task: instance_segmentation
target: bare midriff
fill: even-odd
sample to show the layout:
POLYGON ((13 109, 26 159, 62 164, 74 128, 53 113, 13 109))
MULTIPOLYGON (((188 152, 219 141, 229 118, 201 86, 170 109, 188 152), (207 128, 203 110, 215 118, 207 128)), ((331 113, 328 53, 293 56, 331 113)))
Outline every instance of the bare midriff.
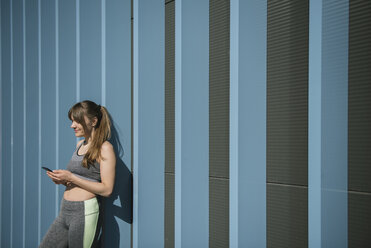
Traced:
POLYGON ((90 192, 75 185, 71 185, 73 186, 66 186, 66 189, 64 193, 64 199, 70 201, 84 201, 92 198, 96 196, 95 194, 90 192))

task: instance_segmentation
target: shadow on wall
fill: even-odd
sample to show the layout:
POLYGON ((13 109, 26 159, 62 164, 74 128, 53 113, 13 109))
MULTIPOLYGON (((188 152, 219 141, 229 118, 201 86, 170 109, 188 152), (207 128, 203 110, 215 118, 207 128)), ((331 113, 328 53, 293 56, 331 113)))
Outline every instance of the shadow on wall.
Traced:
POLYGON ((121 157, 125 154, 119 139, 119 135, 111 115, 110 117, 112 125, 111 128, 111 137, 110 142, 114 148, 116 156, 116 172, 114 189, 110 197, 103 199, 103 211, 104 213, 103 218, 102 237, 100 242, 102 247, 110 247, 115 248, 120 246, 120 230, 118 222, 118 219, 130 224, 132 223, 132 202, 133 197, 132 188, 132 174, 127 165, 122 161, 121 157))

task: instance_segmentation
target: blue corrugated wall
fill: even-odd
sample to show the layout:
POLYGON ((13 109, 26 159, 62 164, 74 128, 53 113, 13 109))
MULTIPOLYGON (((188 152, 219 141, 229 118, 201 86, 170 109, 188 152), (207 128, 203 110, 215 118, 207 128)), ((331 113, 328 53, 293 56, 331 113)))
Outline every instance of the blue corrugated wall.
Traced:
POLYGON ((119 157, 117 165, 117 180, 114 193, 105 203, 106 212, 105 216, 106 230, 103 241, 107 247, 130 247, 131 239, 132 204, 131 199, 131 62, 131 0, 62 0, 1 0, 1 183, 1 247, 37 247, 42 238, 59 211, 59 206, 64 190, 62 186, 55 186, 40 167, 45 166, 55 169, 65 168, 74 150, 76 142, 67 114, 68 110, 75 102, 86 99, 90 99, 107 107, 115 124, 113 143, 119 157))
MULTIPOLYGON (((0 247, 37 247, 48 228, 58 213, 64 187, 54 185, 41 169, 43 165, 55 169, 65 168, 75 148, 76 141, 67 116, 68 109, 77 101, 89 99, 107 107, 114 121, 112 142, 118 155, 115 188, 112 196, 105 201, 105 229, 103 240, 105 247, 164 247, 164 130, 164 36, 164 0, 1 0, 1 20, 0 157, 1 161, 0 178, 0 247)), ((309 247, 326 247, 330 244, 348 248, 347 148, 348 26, 349 0, 310 0, 309 18, 308 129, 308 186, 299 185, 309 192, 308 203, 309 215, 302 218, 309 221, 309 232, 305 231, 309 247)), ((266 187, 270 183, 266 176, 267 136, 266 71, 268 50, 267 39, 267 1, 231 0, 230 25, 230 112, 229 209, 229 242, 232 247, 269 246, 269 192, 266 187)), ((178 0, 176 4, 175 38, 176 104, 175 133, 176 168, 174 220, 176 247, 202 247, 210 245, 210 232, 209 183, 209 88, 209 1, 178 0)), ((287 231, 290 239, 295 236, 287 231)))

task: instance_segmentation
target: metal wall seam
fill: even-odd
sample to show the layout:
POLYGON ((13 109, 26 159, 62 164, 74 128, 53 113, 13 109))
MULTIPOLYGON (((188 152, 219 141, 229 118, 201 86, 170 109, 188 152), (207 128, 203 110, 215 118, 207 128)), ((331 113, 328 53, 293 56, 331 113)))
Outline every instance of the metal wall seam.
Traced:
POLYGON ((230 69, 230 247, 266 247, 266 111, 266 78, 267 64, 266 60, 267 42, 267 1, 254 0, 249 1, 231 0, 231 29, 230 44, 231 48, 230 69))
POLYGON ((22 213, 23 211, 22 232, 22 244, 24 248, 25 246, 25 234, 26 230, 25 226, 26 206, 26 179, 27 181, 26 174, 26 143, 27 139, 26 130, 26 80, 26 16, 25 11, 26 7, 25 4, 25 0, 23 0, 22 4, 23 4, 22 8, 23 20, 23 53, 23 135, 24 139, 23 140, 23 206, 22 213))
MULTIPOLYGON (((55 150, 56 158, 55 156, 56 165, 56 169, 60 169, 59 166, 59 112, 59 16, 58 12, 59 0, 55 0, 55 61, 56 59, 55 66, 55 81, 56 85, 55 94, 55 99, 56 103, 55 106, 56 116, 55 122, 56 120, 56 131, 55 150)), ((55 213, 57 217, 59 210, 59 194, 58 185, 55 185, 55 213)), ((65 168, 60 168, 63 169, 65 168)))
MULTIPOLYGON (((1 98, 0 103, 0 180, 1 178, 0 187, 0 199, 4 200, 3 199, 2 188, 2 175, 3 175, 2 171, 3 163, 2 164, 3 152, 2 147, 3 141, 2 120, 3 119, 2 114, 2 109, 3 105, 2 102, 3 96, 2 98, 3 87, 2 66, 2 32, 3 30, 1 21, 0 22, 0 94, 1 98)), ((3 217, 2 210, 2 205, 0 202, 0 246, 2 243, 2 215, 3 217)), ((3 20, 2 19, 2 1, 0 1, 0 20, 3 20)))
MULTIPOLYGON (((80 0, 76 0, 76 102, 80 101, 80 0)), ((77 139, 76 139, 77 141, 79 140, 77 139)))
POLYGON ((229 213, 230 217, 229 240, 230 247, 238 247, 239 241, 238 215, 239 211, 238 198, 239 189, 238 184, 239 180, 238 176, 238 129, 239 131, 238 114, 239 107, 238 100, 238 91, 239 83, 238 85, 239 77, 238 73, 239 63, 239 12, 239 5, 240 1, 236 0, 235 1, 231 0, 230 5, 230 81, 230 150, 229 154, 230 158, 229 166, 230 172, 230 188, 229 198, 230 202, 229 213))
POLYGON ((11 248, 13 246, 12 242, 13 238, 13 169, 14 171, 13 164, 14 159, 13 157, 14 149, 13 145, 13 141, 14 127, 13 128, 14 122, 13 104, 14 98, 14 88, 13 90, 14 84, 14 77, 13 73, 14 69, 13 63, 14 59, 13 57, 14 53, 13 48, 13 0, 10 0, 10 35, 11 39, 10 43, 11 55, 11 62, 10 60, 11 68, 11 120, 11 126, 10 130, 11 134, 11 140, 10 144, 11 148, 11 164, 10 162, 11 169, 11 173, 10 177, 11 182, 10 185, 11 185, 10 189, 11 193, 10 202, 11 207, 10 210, 10 244, 11 248))
POLYGON ((347 130, 348 120, 348 44, 349 4, 348 0, 337 1, 333 0, 310 0, 309 52, 309 67, 308 140, 308 217, 309 247, 348 247, 348 242, 347 219, 348 221, 347 204, 348 194, 347 190, 348 144, 347 130))
POLYGON ((1 31, 2 29, 1 38, 1 88, 1 108, 2 106, 1 115, 2 113, 1 122, 1 145, 2 143, 1 160, 1 210, 1 241, 0 246, 8 247, 9 245, 10 232, 9 228, 10 224, 10 211, 11 213, 10 204, 11 206, 10 197, 11 192, 10 187, 11 155, 11 125, 11 70, 11 63, 9 63, 11 59, 11 29, 11 24, 10 0, 1 0, 1 31))
MULTIPOLYGON (((38 0, 38 84, 39 88, 38 95, 38 111, 39 115, 38 116, 39 122, 38 133, 39 137, 38 152, 38 163, 40 166, 42 161, 41 154, 41 142, 42 138, 41 131, 41 122, 42 118, 41 107, 42 102, 41 93, 41 71, 41 18, 41 0, 38 0)), ((38 244, 40 244, 41 238, 41 173, 39 173, 38 180, 38 244)))
POLYGON ((175 247, 209 247, 209 242, 209 0, 176 0, 175 5, 175 247))
POLYGON ((106 0, 101 0, 101 60, 102 58, 101 65, 101 80, 102 84, 101 89, 101 101, 102 105, 106 105, 106 0))

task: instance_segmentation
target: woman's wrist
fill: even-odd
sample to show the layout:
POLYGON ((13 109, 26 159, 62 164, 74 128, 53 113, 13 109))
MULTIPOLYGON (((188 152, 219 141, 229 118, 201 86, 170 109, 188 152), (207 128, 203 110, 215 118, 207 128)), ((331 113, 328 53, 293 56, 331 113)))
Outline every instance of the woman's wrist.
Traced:
POLYGON ((69 177, 67 181, 71 183, 74 183, 76 178, 76 177, 71 171, 69 177))

